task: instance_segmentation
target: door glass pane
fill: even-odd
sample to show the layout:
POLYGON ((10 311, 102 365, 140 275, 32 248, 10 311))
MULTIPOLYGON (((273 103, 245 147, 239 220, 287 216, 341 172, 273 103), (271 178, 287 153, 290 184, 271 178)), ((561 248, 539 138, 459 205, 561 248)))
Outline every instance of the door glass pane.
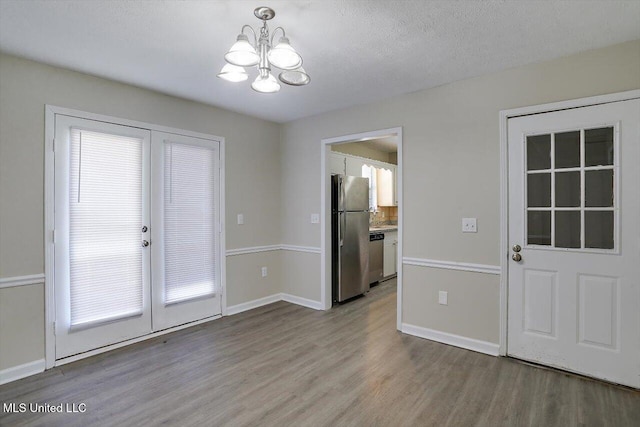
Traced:
POLYGON ((539 173, 537 174, 527 174, 527 193, 528 207, 551 207, 551 173, 539 173))
POLYGON ((595 171, 585 171, 585 206, 590 207, 610 207, 614 206, 613 193, 613 170, 599 170, 595 171))
POLYGON ((580 131, 572 131, 570 132, 559 133, 555 134, 555 168, 580 167, 580 131))
POLYGON ((585 166, 613 165, 614 156, 613 147, 613 127, 602 128, 585 130, 585 166))
POLYGON ((555 207, 580 207, 580 172, 576 171, 577 172, 561 172, 555 174, 555 193, 556 200, 555 207))
POLYGON ((527 243, 533 245, 551 245, 551 212, 547 211, 529 211, 527 214, 527 243))
POLYGON ((581 238, 580 234, 581 224, 581 218, 580 211, 555 211, 555 247, 572 248, 581 248, 581 238))
POLYGON ((70 290, 70 322, 73 326, 122 318, 141 313, 143 300, 143 256, 141 246, 142 210, 142 157, 143 143, 141 139, 76 129, 71 129, 70 151, 69 198, 69 256, 70 290))
POLYGON ((176 143, 166 143, 165 148, 164 215, 165 303, 174 303, 213 294, 216 290, 216 211, 217 205, 215 199, 216 160, 217 152, 208 148, 176 143))
POLYGON ((532 170, 551 169, 551 138, 549 134, 544 135, 528 136, 527 139, 527 170, 532 170))
POLYGON ((589 248, 610 249, 614 249, 614 215, 613 211, 585 211, 585 247, 589 248))

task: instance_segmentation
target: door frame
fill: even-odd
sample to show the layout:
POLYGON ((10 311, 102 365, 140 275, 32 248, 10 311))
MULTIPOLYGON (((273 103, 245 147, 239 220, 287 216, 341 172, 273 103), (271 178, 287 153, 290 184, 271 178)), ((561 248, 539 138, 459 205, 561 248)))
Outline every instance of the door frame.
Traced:
POLYGON ((60 365, 115 349, 127 345, 198 324, 213 320, 225 315, 227 311, 226 270, 226 264, 224 255, 226 251, 225 202, 225 138, 218 136, 138 121, 110 116, 45 104, 44 161, 44 243, 45 283, 44 290, 45 314, 44 318, 45 324, 45 370, 60 365), (55 114, 63 115, 145 129, 151 132, 155 131, 217 141, 219 145, 219 153, 220 157, 219 166, 220 179, 219 183, 220 221, 219 239, 220 245, 219 255, 221 295, 221 315, 219 315, 156 332, 126 341, 103 347, 56 361, 55 356, 55 330, 54 253, 54 237, 55 221, 54 210, 55 204, 54 181, 55 176, 54 159, 55 114))
POLYGON ((623 101, 640 98, 640 89, 628 91, 551 103, 537 105, 512 109, 502 110, 499 113, 500 155, 500 244, 499 250, 500 258, 500 334, 499 355, 507 357, 508 340, 507 336, 508 308, 508 274, 510 249, 508 245, 509 240, 508 229, 509 225, 508 198, 508 119, 517 117, 597 105, 623 101))
POLYGON ((403 140, 402 127, 389 128, 346 135, 321 139, 321 250, 321 305, 325 311, 332 307, 331 258, 331 227, 326 224, 330 217, 331 186, 329 185, 330 175, 328 156, 331 150, 330 145, 351 142, 359 142, 391 135, 396 135, 398 145, 397 158, 397 167, 401 170, 396 175, 396 183, 398 202, 398 239, 396 263, 397 267, 397 329, 401 331, 402 319, 402 292, 403 274, 402 270, 403 236, 403 173, 402 146, 403 140))

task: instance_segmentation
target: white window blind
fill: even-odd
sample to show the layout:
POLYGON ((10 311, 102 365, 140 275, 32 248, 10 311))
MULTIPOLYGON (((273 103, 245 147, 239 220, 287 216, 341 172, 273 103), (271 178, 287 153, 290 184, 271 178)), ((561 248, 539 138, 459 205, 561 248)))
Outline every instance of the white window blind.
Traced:
POLYGON ((142 313, 143 263, 141 247, 142 208, 142 139, 71 128, 69 191, 69 220, 70 314, 72 326, 117 319, 142 313))
POLYGON ((216 263, 216 214, 217 204, 215 199, 216 169, 216 151, 205 147, 174 143, 165 143, 164 225, 165 304, 173 303, 211 295, 217 292, 216 263))

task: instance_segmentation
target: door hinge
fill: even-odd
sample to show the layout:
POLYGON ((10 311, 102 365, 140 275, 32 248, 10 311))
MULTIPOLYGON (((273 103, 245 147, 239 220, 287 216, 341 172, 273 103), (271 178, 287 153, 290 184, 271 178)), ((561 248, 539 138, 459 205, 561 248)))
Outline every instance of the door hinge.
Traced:
POLYGON ((56 323, 54 320, 53 325, 53 334, 56 335, 56 323))
POLYGON ((52 141, 52 151, 55 152, 56 150, 56 142, 55 137, 52 141))
POLYGON ((53 230, 52 231, 52 241, 55 245, 56 241, 56 233, 55 229, 53 230))

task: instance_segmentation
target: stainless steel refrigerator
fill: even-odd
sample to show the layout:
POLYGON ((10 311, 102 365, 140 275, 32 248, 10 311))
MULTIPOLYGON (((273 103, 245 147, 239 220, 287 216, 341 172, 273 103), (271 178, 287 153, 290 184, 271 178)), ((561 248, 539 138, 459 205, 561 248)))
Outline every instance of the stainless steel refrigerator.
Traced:
POLYGON ((333 302, 341 302, 369 291, 369 178, 339 175, 332 175, 332 274, 333 302))

